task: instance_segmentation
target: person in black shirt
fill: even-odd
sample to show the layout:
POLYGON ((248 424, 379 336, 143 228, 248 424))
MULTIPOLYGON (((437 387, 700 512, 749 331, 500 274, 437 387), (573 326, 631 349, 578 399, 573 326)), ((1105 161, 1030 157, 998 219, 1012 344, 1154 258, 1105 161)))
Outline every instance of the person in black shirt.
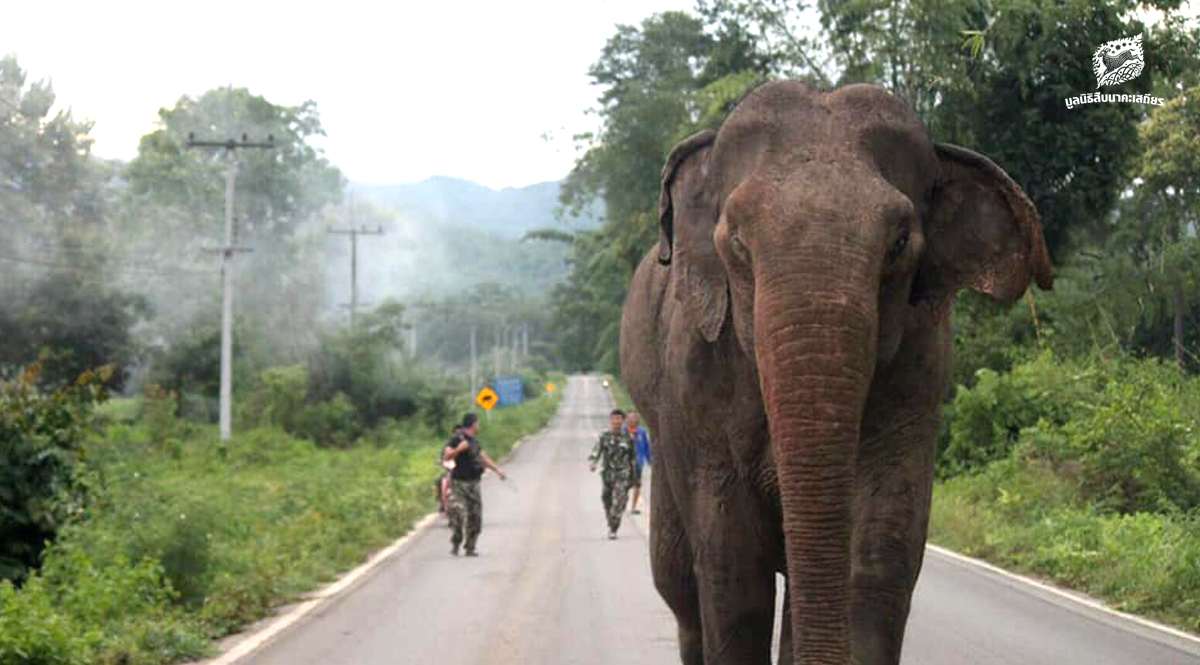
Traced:
POLYGON ((479 430, 478 416, 472 412, 463 416, 461 432, 457 435, 457 444, 446 448, 443 459, 454 462, 454 467, 450 474, 450 489, 447 501, 452 532, 451 541, 451 554, 457 556, 460 545, 465 545, 465 556, 477 556, 476 543, 482 527, 482 505, 479 483, 485 469, 492 469, 503 481, 507 477, 481 448, 476 438, 479 430))

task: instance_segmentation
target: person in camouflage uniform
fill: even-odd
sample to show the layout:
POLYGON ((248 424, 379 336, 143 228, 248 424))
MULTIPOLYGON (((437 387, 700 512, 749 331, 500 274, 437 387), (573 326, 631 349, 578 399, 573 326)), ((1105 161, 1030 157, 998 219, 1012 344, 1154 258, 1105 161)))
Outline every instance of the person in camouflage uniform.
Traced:
POLYGON ((616 408, 610 415, 610 428, 601 434, 589 458, 591 471, 596 471, 598 461, 604 465, 601 474, 603 484, 602 499, 609 527, 609 539, 616 539, 622 516, 625 510, 629 487, 635 474, 636 452, 634 441, 624 427, 624 412, 616 408))
POLYGON ((454 462, 454 467, 450 474, 450 485, 447 505, 451 530, 451 554, 457 556, 461 545, 465 545, 465 556, 476 556, 476 543, 482 527, 482 502, 480 488, 480 479, 485 469, 492 469, 503 481, 507 477, 482 449, 476 439, 479 429, 478 416, 472 412, 464 416, 460 431, 444 451, 444 459, 454 462))

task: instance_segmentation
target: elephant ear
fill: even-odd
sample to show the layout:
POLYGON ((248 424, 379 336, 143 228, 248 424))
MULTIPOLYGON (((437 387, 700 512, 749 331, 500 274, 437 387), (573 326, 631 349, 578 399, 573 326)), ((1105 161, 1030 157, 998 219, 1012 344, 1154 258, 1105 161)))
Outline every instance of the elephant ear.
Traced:
POLYGON ((688 317, 695 319, 704 339, 712 343, 718 338, 728 310, 728 284, 723 265, 716 251, 712 236, 717 220, 719 207, 716 195, 707 184, 706 163, 717 133, 706 129, 682 141, 671 151, 662 170, 659 214, 660 236, 658 261, 664 265, 673 264, 676 296, 683 304, 688 317))
POLYGON ((999 167, 986 157, 961 147, 938 143, 935 147, 941 171, 933 196, 925 232, 926 249, 922 256, 912 290, 912 302, 949 302, 960 288, 969 288, 1004 303, 1011 303, 1021 296, 1033 280, 1044 290, 1052 289, 1051 267, 1036 208, 1020 187, 999 167))

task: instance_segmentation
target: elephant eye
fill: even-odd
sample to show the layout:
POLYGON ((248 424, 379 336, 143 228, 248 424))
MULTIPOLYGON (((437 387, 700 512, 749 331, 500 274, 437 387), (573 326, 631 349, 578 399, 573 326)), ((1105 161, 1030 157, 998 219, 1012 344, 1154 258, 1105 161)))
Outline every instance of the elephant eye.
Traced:
POLYGON ((737 235, 733 234, 730 238, 731 245, 734 252, 740 260, 749 261, 749 252, 747 248, 737 235))
POLYGON ((893 263, 900 257, 907 245, 909 240, 909 230, 906 228, 889 249, 886 256, 886 261, 889 265, 893 263))

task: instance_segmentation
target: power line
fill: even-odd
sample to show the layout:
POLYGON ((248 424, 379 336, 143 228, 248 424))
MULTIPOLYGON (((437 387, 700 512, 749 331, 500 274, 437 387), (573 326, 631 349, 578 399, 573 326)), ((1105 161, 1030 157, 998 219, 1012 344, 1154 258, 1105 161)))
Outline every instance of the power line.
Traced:
MULTIPOLYGON (((133 274, 145 274, 163 276, 169 276, 181 274, 209 275, 215 274, 216 270, 206 270, 183 268, 162 269, 139 266, 127 266, 119 268, 113 268, 106 266, 101 272, 109 272, 133 274)), ((10 262, 71 271, 91 271, 85 267, 73 264, 63 263, 39 259, 22 258, 4 254, 0 254, 0 260, 10 262)))

